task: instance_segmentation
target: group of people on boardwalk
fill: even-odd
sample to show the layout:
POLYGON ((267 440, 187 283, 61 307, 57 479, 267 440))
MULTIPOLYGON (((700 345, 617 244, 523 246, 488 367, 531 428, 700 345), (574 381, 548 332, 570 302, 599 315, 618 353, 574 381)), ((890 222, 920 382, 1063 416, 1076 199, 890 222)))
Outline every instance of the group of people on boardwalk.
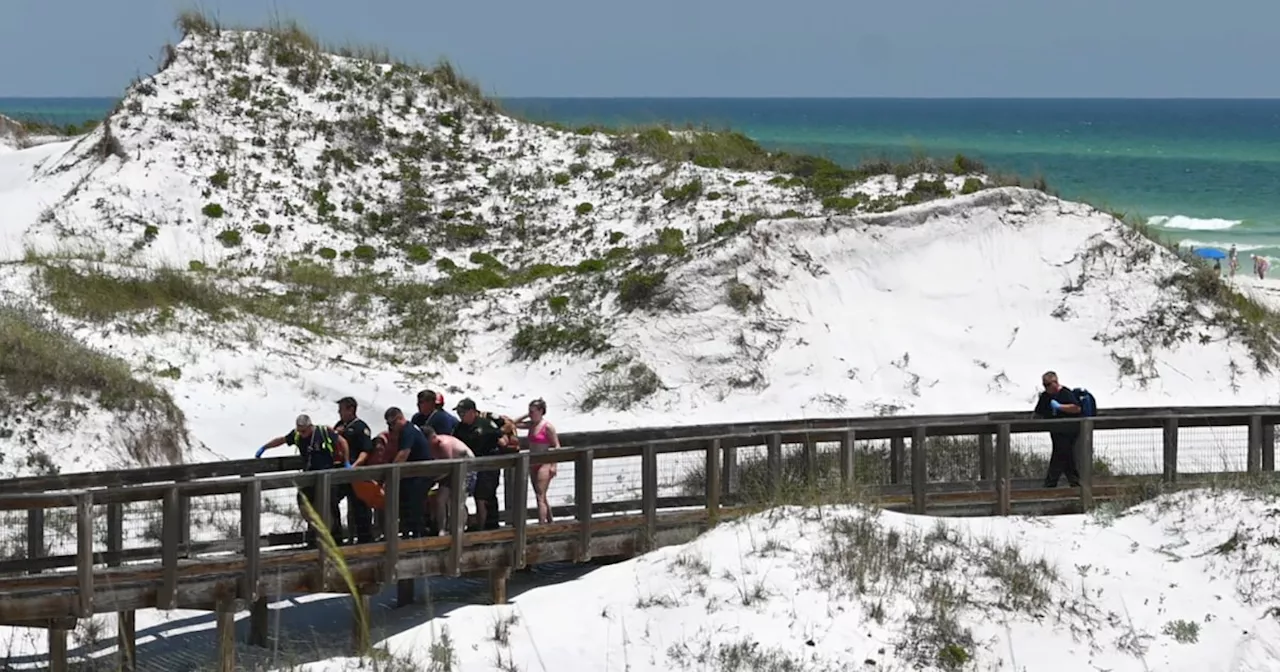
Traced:
MULTIPOLYGON (((417 394, 417 412, 407 419, 400 407, 387 408, 383 415, 386 430, 376 433, 359 417, 357 400, 348 396, 337 401, 339 421, 331 426, 315 424, 309 415, 299 415, 292 430, 265 443, 254 455, 259 458, 269 449, 284 445, 295 447, 304 460, 304 470, 347 468, 392 463, 481 457, 521 451, 520 430, 525 430, 527 451, 537 453, 561 448, 556 428, 546 419, 547 405, 541 398, 529 403, 526 414, 516 418, 479 411, 473 399, 463 398, 450 413, 445 407, 444 395, 428 389, 417 394)), ((405 476, 400 483, 400 524, 397 533, 406 538, 436 536, 449 528, 450 515, 467 517, 467 511, 450 511, 451 493, 462 487, 474 501, 476 514, 467 531, 499 528, 499 492, 502 470, 469 471, 465 483, 457 483, 452 476, 405 476)), ((357 483, 334 486, 329 497, 329 527, 334 540, 345 543, 340 504, 347 501, 348 522, 356 543, 370 543, 389 533, 378 506, 367 502, 357 483)), ((531 465, 530 482, 536 498, 539 522, 552 522, 547 490, 556 472, 555 463, 531 465)), ((315 486, 300 487, 299 500, 316 501, 315 486)), ((316 546, 315 529, 308 525, 306 545, 316 546)))

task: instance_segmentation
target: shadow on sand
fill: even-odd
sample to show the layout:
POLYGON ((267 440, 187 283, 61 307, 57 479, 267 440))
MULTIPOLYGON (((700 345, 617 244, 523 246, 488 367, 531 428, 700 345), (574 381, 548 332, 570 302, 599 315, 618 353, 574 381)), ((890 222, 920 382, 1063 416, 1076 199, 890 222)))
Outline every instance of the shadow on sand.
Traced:
MULTIPOLYGON (((344 595, 301 595, 277 601, 270 606, 268 619, 270 634, 267 648, 248 646, 249 611, 236 614, 237 670, 261 670, 291 667, 330 658, 352 655, 352 612, 350 599, 344 595)), ((416 604, 396 609, 396 590, 393 584, 372 599, 371 641, 377 642, 437 619, 447 625, 448 613, 461 606, 491 603, 487 578, 419 578, 416 604)), ((212 612, 171 620, 137 630, 137 672, 191 672, 215 669, 217 661, 215 625, 212 612)), ((512 573, 508 583, 508 598, 513 601, 530 589, 578 579, 605 563, 551 563, 512 573)), ((104 642, 70 649, 71 669, 78 672, 114 672, 120 669, 114 638, 114 614, 96 616, 109 622, 104 642)), ((49 669, 48 655, 0 658, 0 672, 49 669)), ((32 639, 44 640, 45 632, 31 629, 32 639)))

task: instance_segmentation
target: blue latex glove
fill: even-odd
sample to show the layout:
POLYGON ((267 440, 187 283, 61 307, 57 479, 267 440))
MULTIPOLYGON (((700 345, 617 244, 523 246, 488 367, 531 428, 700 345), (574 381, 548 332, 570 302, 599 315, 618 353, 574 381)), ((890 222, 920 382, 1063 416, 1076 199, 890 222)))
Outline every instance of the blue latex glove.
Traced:
POLYGON ((347 461, 345 462, 344 463, 344 468, 349 469, 353 468, 353 466, 351 462, 347 461))
POLYGON ((255 459, 261 458, 267 449, 268 448, 264 445, 257 450, 255 454, 255 459))
POLYGON ((1050 403, 1050 407, 1055 414, 1061 411, 1062 404, 1055 399, 1051 399, 1050 403))

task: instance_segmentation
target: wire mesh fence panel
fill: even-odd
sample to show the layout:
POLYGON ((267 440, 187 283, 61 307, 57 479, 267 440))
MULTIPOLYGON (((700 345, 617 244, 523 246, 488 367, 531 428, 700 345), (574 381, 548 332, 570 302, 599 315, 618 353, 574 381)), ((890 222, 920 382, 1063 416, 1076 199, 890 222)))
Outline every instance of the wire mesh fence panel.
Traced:
POLYGON ((76 509, 72 507, 57 507, 44 510, 44 540, 46 548, 46 555, 52 556, 73 555, 77 552, 77 526, 76 509))
POLYGON ((1179 428, 1178 436, 1177 469, 1178 473, 1206 473, 1243 472, 1247 470, 1248 450, 1248 427, 1242 426, 1232 427, 1207 427, 1179 428))
POLYGON ((892 483, 892 441, 885 439, 855 440, 853 462, 854 472, 852 482, 857 485, 887 485, 892 483))
POLYGON ((122 543, 123 549, 155 548, 160 546, 163 538, 163 504, 161 500, 150 500, 122 504, 122 543))
MULTIPOLYGON (((980 480, 980 456, 978 435, 966 435, 964 436, 942 436, 926 437, 925 442, 926 472, 928 482, 959 482, 980 480)), ((903 462, 905 475, 912 474, 915 453, 913 439, 906 441, 903 462)), ((909 483, 910 476, 905 476, 909 483)))
POLYGON ((225 494, 189 498, 189 509, 190 541, 194 543, 235 540, 240 540, 241 514, 239 494, 225 494))
MULTIPOLYGON (((691 496, 705 496, 706 470, 706 449, 686 452, 660 453, 656 455, 657 465, 658 497, 691 496)), ((723 468, 720 464, 716 468, 723 468)))
POLYGON ((1093 437, 1094 471, 1095 475, 1157 475, 1163 472, 1163 429, 1120 429, 1095 431, 1093 437))
POLYGON ((20 560, 29 558, 28 524, 29 516, 27 511, 18 510, 14 511, 0 511, 0 560, 20 560))
POLYGON ((260 533, 264 535, 303 532, 307 527, 298 504, 298 489, 293 487, 262 489, 260 501, 260 533))

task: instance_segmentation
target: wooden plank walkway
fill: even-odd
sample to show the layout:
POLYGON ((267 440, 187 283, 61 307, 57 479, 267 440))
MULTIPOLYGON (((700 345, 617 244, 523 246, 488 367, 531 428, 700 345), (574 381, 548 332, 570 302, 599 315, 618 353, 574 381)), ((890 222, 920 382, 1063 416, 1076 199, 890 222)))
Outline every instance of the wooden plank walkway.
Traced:
MULTIPOLYGON (((445 537, 386 540, 339 549, 355 580, 355 598, 367 603, 392 583, 403 598, 415 579, 481 574, 490 585, 493 602, 504 602, 511 571, 542 563, 582 563, 602 558, 623 558, 691 539, 722 520, 748 513, 762 501, 779 501, 786 491, 802 484, 786 482, 783 445, 798 445, 803 486, 919 515, 1040 515, 1084 511, 1103 501, 1127 497, 1132 479, 1094 479, 1092 449, 1095 432, 1128 429, 1162 429, 1160 478, 1166 487, 1195 484, 1177 470, 1179 428, 1247 426, 1245 450, 1250 474, 1274 471, 1274 431, 1280 408, 1212 408, 1148 409, 1081 420, 1010 419, 998 414, 857 419, 695 428, 636 430, 637 441, 614 432, 575 437, 571 447, 545 454, 522 453, 469 460, 436 461, 317 472, 293 472, 291 460, 255 461, 137 470, 43 480, 19 479, 0 489, 0 511, 26 512, 27 556, 0 561, 0 624, 47 628, 50 634, 50 670, 67 670, 66 635, 78 619, 114 612, 129 625, 137 609, 198 609, 215 613, 222 670, 235 670, 234 613, 252 609, 249 641, 266 642, 265 603, 299 593, 352 593, 333 569, 334 561, 323 549, 288 548, 301 541, 301 533, 262 533, 264 492, 314 486, 316 510, 326 512, 334 487, 357 480, 380 480, 387 485, 389 529, 398 529, 400 484, 408 477, 449 475, 461 482, 469 471, 503 470, 506 486, 503 529, 465 533, 463 517, 452 521, 445 537), (1017 481, 1010 476, 1010 436, 1059 428, 1078 422, 1081 488, 1043 489, 1035 479, 1017 481), (527 506, 530 467, 548 462, 573 462, 574 504, 556 511, 570 520, 540 525, 527 522, 537 514, 527 506), (929 482, 928 438, 975 435, 978 481, 929 482), (592 468, 603 459, 640 458, 640 500, 597 501, 592 468), (191 500, 219 497, 238 501, 239 534, 209 541, 191 538, 191 500), (691 452, 705 468, 701 493, 664 497, 658 475, 658 455, 691 452), (890 484, 868 486, 858 481, 855 444, 870 439, 889 439, 890 484), (161 513, 158 545, 129 547, 125 542, 126 506, 151 502, 161 513), (64 552, 46 552, 49 516, 67 510, 75 544, 64 552), (742 483, 745 463, 736 451, 747 446, 764 446, 763 483, 742 483), (840 444, 833 472, 819 472, 819 443, 840 444)), ((124 627, 120 639, 122 670, 137 668, 133 627, 124 627)), ((450 505, 465 510, 465 493, 456 492, 450 505)))

